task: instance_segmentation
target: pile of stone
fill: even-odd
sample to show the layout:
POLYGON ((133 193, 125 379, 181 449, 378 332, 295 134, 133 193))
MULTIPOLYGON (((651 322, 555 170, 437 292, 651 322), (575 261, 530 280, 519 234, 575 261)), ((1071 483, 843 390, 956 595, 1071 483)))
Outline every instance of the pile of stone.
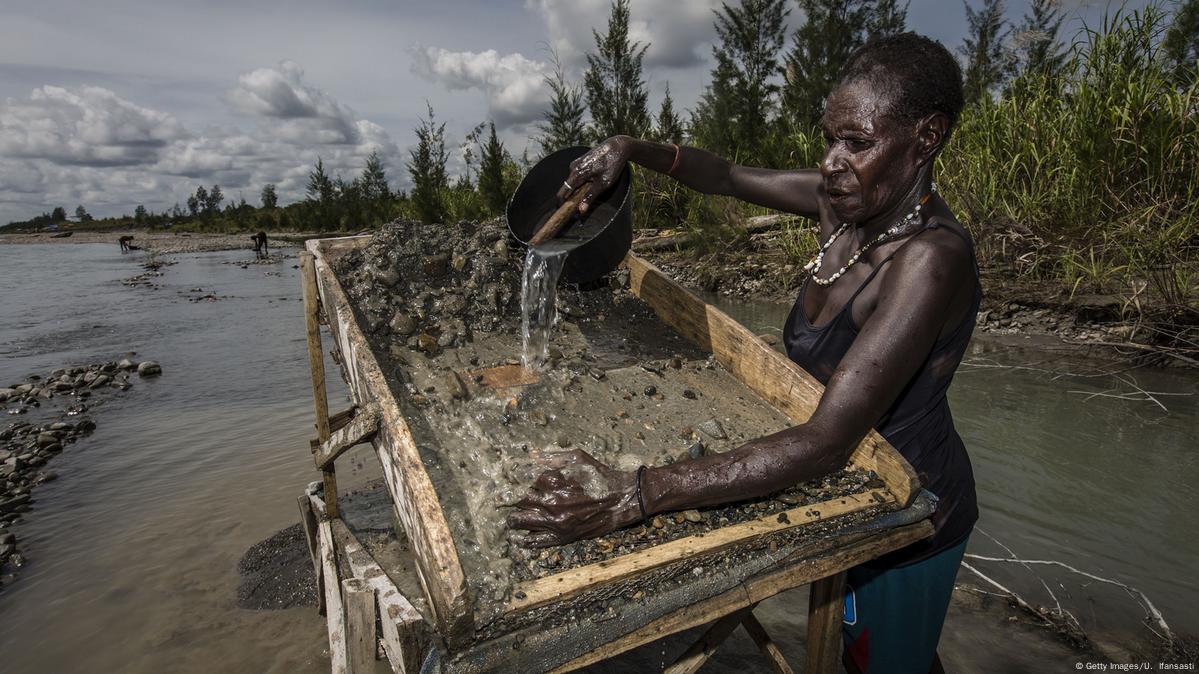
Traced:
POLYGON ((32 375, 23 382, 0 388, 0 406, 9 414, 18 416, 41 411, 38 421, 15 421, 0 431, 0 573, 22 566, 24 561, 16 546, 16 537, 8 528, 31 508, 32 488, 57 476, 43 468, 69 445, 96 429, 96 422, 85 416, 93 395, 101 392, 131 389, 130 376, 153 377, 161 374, 162 367, 155 361, 136 362, 126 358, 118 361, 58 369, 45 376, 32 375), (53 402, 67 401, 51 410, 53 402))
POLYGON ((441 349, 459 346, 472 340, 474 332, 493 332, 509 321, 519 320, 520 292, 522 261, 511 246, 504 221, 498 219, 482 223, 432 224, 398 220, 382 227, 369 244, 348 254, 335 263, 334 268, 373 339, 394 344, 399 348, 434 355, 441 349))

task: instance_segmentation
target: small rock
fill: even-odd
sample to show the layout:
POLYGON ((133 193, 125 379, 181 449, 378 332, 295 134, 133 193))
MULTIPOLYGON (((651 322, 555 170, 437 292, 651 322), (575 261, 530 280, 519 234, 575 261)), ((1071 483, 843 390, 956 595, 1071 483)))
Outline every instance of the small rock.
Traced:
POLYGON ((727 434, 718 420, 714 418, 710 418, 697 426, 698 430, 717 440, 723 440, 727 439, 727 434))
POLYGON ((144 377, 161 375, 162 371, 160 364, 155 361, 146 361, 141 363, 137 367, 137 372, 139 376, 144 377))
POLYGON ((690 389, 684 389, 682 394, 686 399, 694 400, 698 397, 696 393, 690 389))
POLYGON ((645 387, 644 392, 645 396, 652 396, 657 393, 656 386, 650 385, 645 387))
POLYGON ((664 526, 664 522, 661 516, 655 516, 650 524, 656 529, 662 529, 664 526))
POLYGON ((409 315, 405 313, 397 313, 392 319, 389 324, 392 331, 399 335, 406 337, 414 333, 417 327, 416 321, 409 315))
POLYGON ((111 381, 109 376, 101 374, 91 384, 89 388, 93 389, 97 389, 102 387, 106 385, 111 381))
POLYGON ((465 385, 456 371, 450 371, 446 377, 447 388, 450 394, 452 399, 465 399, 467 396, 467 390, 465 385))
POLYGON ((127 358, 121 360, 117 363, 117 367, 122 370, 133 370, 137 368, 137 364, 131 360, 127 358))
POLYGON ((426 333, 423 333, 418 336, 418 348, 430 356, 436 355, 438 351, 438 339, 426 333))
POLYGON ((693 523, 700 523, 703 521, 703 517, 699 511, 694 509, 683 511, 682 516, 685 521, 693 523))
POLYGON ((706 449, 702 441, 698 440, 688 448, 687 452, 690 459, 697 459, 703 457, 706 453, 706 449))
POLYGON ((448 272, 449 260, 449 256, 444 254, 426 256, 422 263, 422 270, 426 276, 433 277, 439 277, 443 276, 448 272))

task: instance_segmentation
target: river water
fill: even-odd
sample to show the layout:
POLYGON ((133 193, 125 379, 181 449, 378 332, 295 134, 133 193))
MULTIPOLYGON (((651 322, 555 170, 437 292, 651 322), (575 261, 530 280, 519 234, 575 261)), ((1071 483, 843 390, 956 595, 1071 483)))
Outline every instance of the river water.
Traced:
MULTIPOLYGON (((112 396, 94 412, 99 428, 52 460, 48 467, 61 477, 34 489, 35 506, 14 529, 27 563, 0 593, 0 666, 4 672, 328 672, 324 621, 310 608, 252 612, 236 608, 237 561, 250 545, 297 521, 296 496, 315 475, 308 454, 312 408, 296 260, 245 268, 223 263, 250 258, 248 251, 184 255, 157 280, 158 289, 124 287, 119 281, 141 272, 136 256, 121 256, 114 245, 0 245, 0 386, 65 365, 113 360, 129 350, 162 363, 164 375, 112 396), (189 301, 212 293, 220 300, 189 301)), ((1032 363, 1038 354, 978 347, 956 381, 951 401, 978 474, 983 528, 1023 556, 1056 559, 1145 590, 1177 631, 1199 632, 1195 569, 1199 568, 1195 484, 1199 483, 1199 460, 1194 453, 1199 404, 1193 372, 1137 370, 1126 374, 1146 390, 1193 394, 1161 398, 1169 413, 1148 402, 1093 397, 1070 391, 1099 392, 1128 385, 1106 379, 1055 379, 1042 372, 993 366, 1032 363)), ((1137 607, 1125 594, 1067 583, 1054 587, 1076 613, 1131 616, 1112 628, 1143 634, 1137 607)), ((760 332, 780 327, 786 307, 738 303, 739 318, 760 332)), ((364 469, 339 470, 339 487, 349 488, 372 472, 368 458, 364 469)), ((330 362, 330 407, 341 409, 346 396, 330 362)), ((993 569, 996 575, 1033 593, 1039 588, 1013 570, 993 569)), ((984 554, 1003 552, 976 534, 970 548, 984 554)))

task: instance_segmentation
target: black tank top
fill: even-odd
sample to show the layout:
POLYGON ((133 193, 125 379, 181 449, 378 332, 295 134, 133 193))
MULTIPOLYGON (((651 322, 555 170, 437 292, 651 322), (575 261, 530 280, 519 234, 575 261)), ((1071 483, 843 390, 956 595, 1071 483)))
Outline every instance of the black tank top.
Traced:
MULTIPOLYGON (((971 338, 982 296, 982 292, 972 243, 966 235, 949 225, 949 230, 962 237, 970 248, 975 272, 973 302, 968 314, 953 331, 939 338, 928 353, 912 355, 922 359, 921 365, 890 408, 875 425, 879 433, 899 451, 917 472, 924 486, 940 499, 933 517, 935 535, 877 559, 872 565, 893 566, 914 563, 956 545, 971 531, 978 515, 973 473, 965 447, 954 427, 946 393, 971 338)), ((909 242, 924 232, 939 227, 935 218, 877 265, 837 315, 827 324, 817 327, 808 322, 804 309, 808 279, 804 282, 784 328, 784 342, 788 356, 825 385, 858 334, 852 319, 852 303, 879 271, 909 242)))

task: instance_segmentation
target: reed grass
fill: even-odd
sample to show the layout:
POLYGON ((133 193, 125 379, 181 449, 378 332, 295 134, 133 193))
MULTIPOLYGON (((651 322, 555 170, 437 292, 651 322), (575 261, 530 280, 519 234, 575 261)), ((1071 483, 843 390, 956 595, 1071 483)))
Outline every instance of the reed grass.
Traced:
MULTIPOLYGON (((1059 284, 1063 293, 1128 293, 1149 286, 1155 310, 1192 323, 1199 311, 1199 74, 1180 78, 1158 49, 1169 18, 1160 6, 1152 5, 1141 11, 1116 10, 1096 28, 1083 28, 1058 74, 1030 73, 1017 78, 1000 94, 965 109, 949 146, 938 161, 937 179, 943 195, 976 237, 981 264, 1004 274, 1059 284)), ((679 195, 677 185, 640 175, 638 222, 660 222, 664 212, 702 234, 710 250, 733 236, 735 222, 761 211, 694 194, 679 195)), ((825 144, 818 128, 788 132, 774 146, 785 150, 786 166, 817 166, 825 144)), ((797 262, 805 261, 816 248, 809 229, 794 227, 783 236, 785 252, 797 262)))

